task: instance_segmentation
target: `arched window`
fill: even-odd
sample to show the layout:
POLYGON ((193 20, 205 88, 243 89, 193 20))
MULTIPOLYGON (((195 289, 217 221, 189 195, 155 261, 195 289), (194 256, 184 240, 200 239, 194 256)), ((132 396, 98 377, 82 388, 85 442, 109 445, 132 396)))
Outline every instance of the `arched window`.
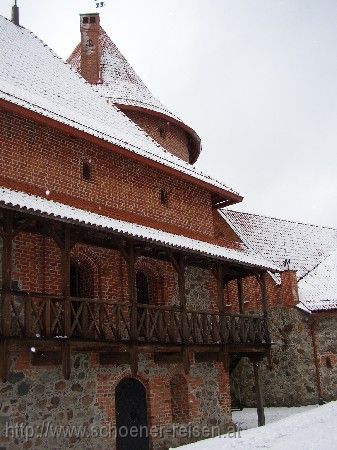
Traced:
POLYGON ((77 261, 72 261, 70 267, 70 293, 71 297, 80 298, 94 298, 94 290, 93 275, 90 269, 86 265, 81 263, 77 261))
POLYGON ((70 266, 70 295, 73 299, 71 301, 71 318, 72 336, 77 337, 88 337, 88 330, 90 326, 90 320, 88 316, 88 304, 80 302, 75 299, 88 298, 94 298, 94 277, 92 272, 88 266, 79 262, 80 261, 72 260, 70 266))
POLYGON ((150 295, 149 282, 148 278, 142 271, 138 271, 136 275, 136 281, 137 299, 137 303, 144 304, 149 304, 150 302, 150 295))

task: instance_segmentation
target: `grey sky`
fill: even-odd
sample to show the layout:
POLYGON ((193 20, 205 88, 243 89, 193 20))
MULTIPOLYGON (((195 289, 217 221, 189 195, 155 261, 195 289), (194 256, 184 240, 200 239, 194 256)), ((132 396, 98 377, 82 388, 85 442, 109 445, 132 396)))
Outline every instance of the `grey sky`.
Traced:
MULTIPOLYGON (((279 217, 337 227, 337 85, 337 0, 169 0, 106 0, 106 6, 100 10, 102 25, 155 95, 165 104, 197 130, 203 140, 203 151, 198 167, 235 188, 246 198, 239 209, 279 217)), ((18 0, 22 24, 33 31, 65 59, 79 41, 79 13, 94 10, 95 0, 18 0)), ((0 0, 0 14, 9 17, 12 0, 0 0)))

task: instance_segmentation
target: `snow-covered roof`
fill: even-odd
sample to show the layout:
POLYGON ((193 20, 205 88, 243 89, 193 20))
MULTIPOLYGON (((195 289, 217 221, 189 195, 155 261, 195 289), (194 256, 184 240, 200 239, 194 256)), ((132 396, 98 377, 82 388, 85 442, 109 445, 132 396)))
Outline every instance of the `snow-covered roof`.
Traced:
POLYGON ((299 294, 299 301, 305 306, 308 311, 313 312, 332 310, 337 309, 337 249, 329 256, 312 270, 298 282, 299 294))
MULTIPOLYGON (((133 106, 137 106, 159 112, 169 117, 180 120, 171 112, 153 95, 117 47, 112 41, 104 29, 100 26, 100 33, 99 38, 101 58, 101 70, 100 75, 101 79, 101 83, 95 86, 95 89, 104 97, 109 99, 114 104, 133 106)), ((69 58, 68 61, 77 72, 80 72, 81 54, 81 47, 79 43, 69 58)))
POLYGON ((219 259, 252 267, 268 269, 278 269, 273 267, 270 263, 246 250, 238 250, 222 247, 209 243, 189 238, 181 235, 177 235, 137 224, 115 219, 77 208, 40 197, 2 187, 0 187, 0 204, 22 210, 28 210, 35 213, 50 216, 56 219, 99 228, 126 236, 137 238, 170 247, 188 251, 219 259))
MULTIPOLYGON (((201 150, 201 144, 199 136, 187 125, 159 101, 151 92, 139 76, 102 27, 100 27, 99 41, 100 53, 100 83, 93 86, 98 93, 109 101, 109 103, 118 106, 136 107, 144 110, 158 113, 167 119, 171 119, 176 123, 180 124, 193 137, 196 142, 199 154, 201 150)), ((78 73, 80 73, 81 59, 81 44, 78 44, 70 56, 67 61, 78 73)))
MULTIPOLYGON (((221 210, 222 216, 246 246, 262 257, 269 260, 275 265, 288 269, 295 270, 297 273, 300 302, 297 306, 307 312, 337 309, 337 229, 300 223, 230 210, 221 210)), ((280 281, 278 275, 273 275, 278 283, 280 281)))
POLYGON ((69 64, 65 63, 46 45, 33 34, 25 28, 16 26, 0 15, 1 56, 0 61, 0 99, 10 102, 50 118, 149 159, 189 176, 193 179, 200 180, 211 186, 236 194, 232 189, 204 174, 170 153, 159 145, 114 106, 110 105, 79 75, 73 71, 69 64))
POLYGON ((224 209, 220 211, 222 216, 242 241, 247 246, 266 259, 269 260, 275 265, 288 269, 295 270, 299 281, 302 278, 328 257, 335 250, 337 250, 337 229, 300 223, 291 221, 231 210, 224 209))

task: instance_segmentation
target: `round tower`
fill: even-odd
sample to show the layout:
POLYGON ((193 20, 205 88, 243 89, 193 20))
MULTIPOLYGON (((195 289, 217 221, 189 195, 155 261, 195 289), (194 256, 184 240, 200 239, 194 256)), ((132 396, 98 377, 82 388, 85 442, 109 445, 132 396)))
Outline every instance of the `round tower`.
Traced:
POLYGON ((165 149, 172 154, 193 165, 198 158, 201 150, 201 142, 197 133, 166 108, 159 100, 155 98, 101 26, 99 14, 80 14, 80 21, 81 41, 67 60, 90 84, 94 85, 98 92, 110 103, 117 107, 165 149))

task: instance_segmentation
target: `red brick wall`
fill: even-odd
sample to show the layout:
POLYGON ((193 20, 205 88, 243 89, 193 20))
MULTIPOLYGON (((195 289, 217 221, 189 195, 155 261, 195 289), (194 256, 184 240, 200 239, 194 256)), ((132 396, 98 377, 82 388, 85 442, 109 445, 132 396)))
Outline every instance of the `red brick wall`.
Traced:
POLYGON ((206 239, 213 238, 214 232, 211 214, 211 194, 205 190, 155 169, 147 167, 126 158, 77 139, 66 136, 51 129, 9 113, 1 112, 0 121, 2 131, 0 161, 1 172, 0 181, 15 184, 22 183, 39 189, 43 192, 50 191, 50 198, 64 197, 69 204, 99 212, 103 211, 111 216, 163 229, 169 228, 185 234, 206 239), (88 182, 82 179, 82 164, 91 160, 92 180, 88 182), (168 206, 161 205, 160 192, 163 188, 168 192, 168 206))
POLYGON ((240 239, 233 230, 221 216, 217 210, 213 210, 213 220, 215 232, 215 237, 218 245, 224 246, 237 249, 241 247, 242 243, 240 239))
POLYGON ((182 159, 189 163, 188 135, 185 131, 173 124, 161 118, 149 115, 142 112, 128 111, 124 113, 157 142, 164 148, 174 155, 182 159))

